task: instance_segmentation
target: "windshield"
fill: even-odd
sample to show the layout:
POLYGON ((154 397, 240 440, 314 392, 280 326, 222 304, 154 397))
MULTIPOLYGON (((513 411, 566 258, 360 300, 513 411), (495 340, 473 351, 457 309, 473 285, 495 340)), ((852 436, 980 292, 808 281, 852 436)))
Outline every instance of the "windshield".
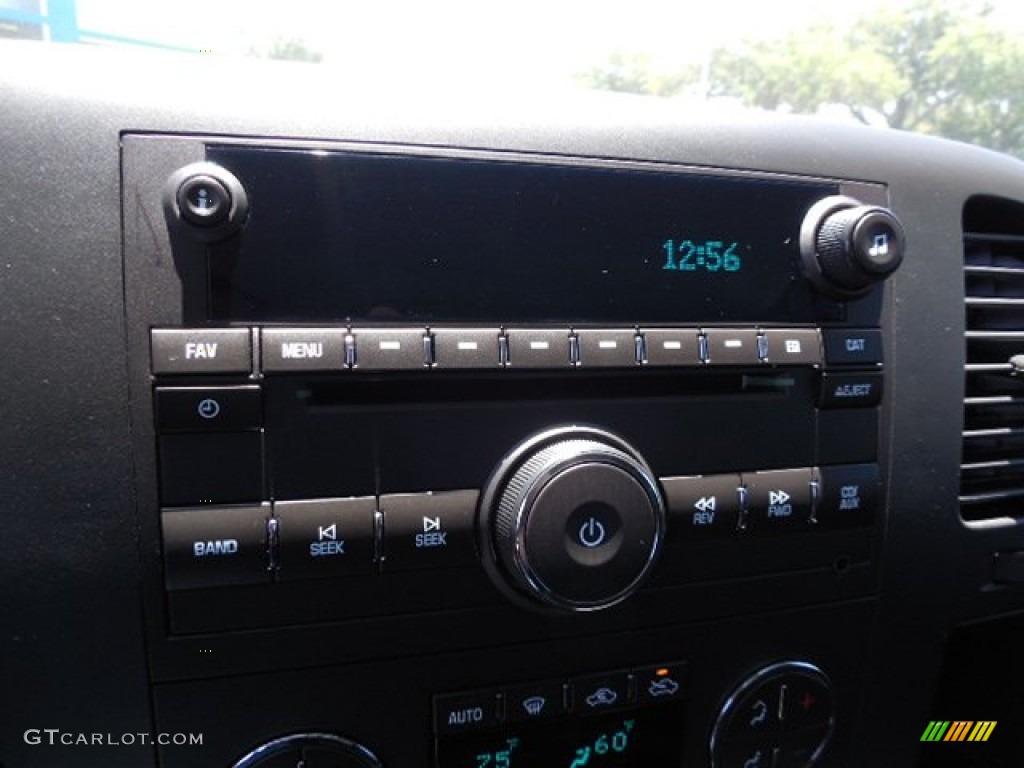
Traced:
POLYGON ((770 4, 728 0, 699 4, 638 0, 628 2, 524 0, 485 3, 456 0, 350 3, 333 0, 292 0, 287 3, 255 3, 245 0, 0 0, 0 36, 51 42, 117 46, 126 51, 155 48, 197 55, 298 60, 336 69, 340 76, 369 84, 410 83, 492 91, 579 88, 627 92, 674 100, 681 110, 692 111, 709 104, 760 108, 933 134, 966 141, 1024 157, 1024 105, 1020 97, 1024 64, 1024 3, 1014 0, 971 2, 964 0, 863 0, 854 7, 811 0, 776 0, 770 4))

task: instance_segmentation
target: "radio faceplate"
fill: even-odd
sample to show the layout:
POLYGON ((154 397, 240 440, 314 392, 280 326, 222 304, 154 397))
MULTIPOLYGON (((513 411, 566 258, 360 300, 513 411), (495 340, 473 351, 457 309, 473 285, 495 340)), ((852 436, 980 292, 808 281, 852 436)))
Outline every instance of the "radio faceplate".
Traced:
MULTIPOLYGON (((145 534, 152 543, 153 598, 167 607, 159 632, 176 636, 313 623, 378 620, 442 612, 539 608, 528 592, 539 571, 517 583, 511 570, 519 555, 501 555, 494 505, 515 476, 498 472, 519 446, 552 429, 594 429, 649 468, 652 498, 665 509, 664 528, 651 539, 651 567, 612 600, 594 602, 612 625, 644 615, 667 594, 705 594, 714 584, 818 573, 807 599, 827 600, 846 573, 844 594, 867 594, 884 499, 884 463, 878 449, 884 377, 880 285, 852 303, 828 298, 805 275, 799 239, 808 212, 819 199, 844 194, 872 204, 885 203, 882 186, 636 162, 408 148, 127 136, 125 150, 126 289, 132 326, 149 330, 131 342, 137 401, 150 404, 135 422, 145 534), (163 219, 171 258, 145 232, 163 219)), ((533 547, 552 547, 563 586, 607 558, 624 518, 584 481, 560 537, 523 524, 533 547)), ((702 612, 685 598, 655 620, 683 621, 702 612)), ((600 447, 574 473, 605 461, 600 447)), ((542 476, 534 496, 557 497, 542 476)))

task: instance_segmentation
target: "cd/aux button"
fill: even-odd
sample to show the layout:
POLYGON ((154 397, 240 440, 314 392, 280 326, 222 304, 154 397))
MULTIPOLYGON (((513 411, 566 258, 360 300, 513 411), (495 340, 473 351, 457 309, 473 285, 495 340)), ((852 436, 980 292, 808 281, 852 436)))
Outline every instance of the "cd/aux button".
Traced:
POLYGON ((270 582, 267 526, 270 510, 268 504, 249 506, 215 506, 192 508, 166 509, 161 513, 166 586, 168 590, 176 590, 270 582))
POLYGON ((881 494, 880 470, 877 464, 857 464, 853 465, 829 466, 820 468, 820 496, 815 517, 820 528, 833 529, 872 525, 878 513, 881 494))

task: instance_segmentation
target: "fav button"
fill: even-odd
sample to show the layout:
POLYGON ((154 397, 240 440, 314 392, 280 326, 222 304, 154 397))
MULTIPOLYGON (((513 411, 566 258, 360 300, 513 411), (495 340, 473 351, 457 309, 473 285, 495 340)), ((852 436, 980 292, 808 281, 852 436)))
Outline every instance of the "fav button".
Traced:
POLYGON ((251 334, 248 328, 233 329, 152 329, 151 337, 152 370, 154 374, 235 373, 250 373, 252 369, 251 334))

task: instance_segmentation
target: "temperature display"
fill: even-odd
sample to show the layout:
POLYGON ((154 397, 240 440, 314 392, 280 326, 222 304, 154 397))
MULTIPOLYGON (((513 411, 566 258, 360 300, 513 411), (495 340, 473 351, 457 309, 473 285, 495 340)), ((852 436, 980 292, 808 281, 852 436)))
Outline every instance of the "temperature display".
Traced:
POLYGON ((741 253, 743 246, 738 242, 729 242, 721 240, 708 240, 700 243, 689 239, 680 240, 668 239, 661 245, 667 257, 662 270, 689 272, 705 271, 710 272, 740 272, 743 267, 743 259, 741 253))
POLYGON ((682 713, 677 705, 618 714, 554 721, 550 723, 528 723, 519 728, 440 738, 438 742, 437 768, 661 768, 666 765, 677 765, 680 758, 682 713))

